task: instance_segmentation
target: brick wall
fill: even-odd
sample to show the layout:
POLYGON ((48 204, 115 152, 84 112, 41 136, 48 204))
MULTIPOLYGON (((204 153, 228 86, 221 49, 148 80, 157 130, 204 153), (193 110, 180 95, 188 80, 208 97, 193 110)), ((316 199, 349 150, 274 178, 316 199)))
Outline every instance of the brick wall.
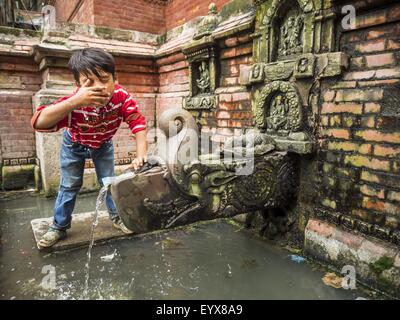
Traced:
POLYGON ((189 92, 189 76, 188 65, 183 54, 181 53, 177 53, 157 60, 157 63, 159 75, 159 93, 157 96, 157 117, 164 111, 169 108, 180 107, 182 106, 184 97, 188 96, 189 92))
MULTIPOLYGON (((147 3, 142 0, 123 0, 119 1, 113 0, 85 0, 77 12, 69 22, 91 24, 108 27, 146 32, 158 34, 165 31, 165 6, 154 3, 147 3)), ((76 6, 79 4, 80 0, 56 0, 57 21, 67 21, 70 17, 76 6)))
POLYGON ((83 2, 80 0, 57 0, 55 4, 57 21, 68 21, 70 18, 69 22, 77 23, 94 24, 94 5, 93 0, 84 0, 83 2), (81 2, 82 4, 75 14, 73 13, 75 9, 81 2))
MULTIPOLYGON (((70 22, 93 24, 101 26, 139 31, 157 34, 161 34, 168 30, 181 25, 199 16, 207 15, 209 3, 215 2, 219 10, 232 0, 194 0, 190 1, 184 0, 175 0, 166 5, 159 4, 142 0, 86 0, 70 22)), ((76 6, 80 0, 56 0, 57 18, 58 21, 67 21, 76 6)))
POLYGON ((223 6, 232 0, 194 0, 190 1, 184 0, 174 0, 167 6, 165 10, 166 24, 166 29, 169 30, 172 28, 182 25, 196 17, 201 16, 207 15, 209 6, 213 1, 217 6, 219 12, 223 6))
MULTIPOLYGON (((247 89, 239 84, 240 66, 251 64, 252 46, 252 41, 248 33, 243 33, 221 40, 219 43, 220 50, 218 59, 220 62, 220 68, 219 72, 220 76, 217 91, 219 98, 219 104, 216 110, 212 111, 191 112, 196 118, 202 133, 209 135, 212 141, 218 142, 222 142, 228 137, 242 130, 253 126, 253 122, 250 98, 250 94, 247 89)), ((189 95, 189 77, 188 64, 182 53, 175 53, 157 60, 157 65, 159 66, 160 82, 160 86, 156 104, 157 112, 157 117, 164 111, 169 108, 182 107, 184 98, 189 95)))
POLYGON ((36 153, 35 148, 35 137, 34 133, 30 127, 30 119, 32 115, 32 95, 39 90, 42 81, 39 72, 39 67, 29 58, 18 57, 0 56, 0 110, 1 114, 0 125, 0 139, 1 143, 0 158, 3 160, 19 158, 28 158, 35 157, 36 153))
MULTIPOLYGON (((344 32, 339 39, 339 50, 350 55, 350 67, 340 79, 326 81, 322 82, 317 127, 317 140, 319 148, 315 155, 303 157, 299 201, 299 210, 307 215, 324 211, 351 217, 373 224, 377 224, 393 230, 400 227, 400 119, 397 107, 397 116, 388 114, 385 105, 385 100, 389 93, 400 81, 400 5, 392 5, 379 9, 367 9, 358 8, 357 29, 344 32)), ((227 137, 235 133, 235 129, 243 129, 253 127, 253 118, 250 99, 250 92, 239 84, 240 66, 251 64, 252 56, 252 41, 249 36, 250 32, 245 32, 219 41, 220 76, 217 91, 219 98, 219 104, 216 111, 193 112, 203 132, 212 134, 215 141, 224 141, 227 137)), ((182 100, 188 93, 187 65, 182 54, 175 54, 157 61, 160 73, 160 93, 157 99, 157 114, 168 108, 183 104, 182 100)))
POLYGON ((343 33, 340 39, 340 50, 350 55, 350 68, 339 81, 328 81, 324 83, 320 107, 319 129, 318 131, 320 148, 314 162, 307 163, 303 184, 302 202, 309 208, 319 205, 325 210, 353 217, 369 223, 387 227, 393 230, 400 227, 400 121, 398 105, 394 107, 397 112, 390 109, 387 103, 387 98, 392 90, 396 91, 398 100, 400 76, 400 4, 369 11, 359 10, 357 16, 357 29, 343 33))
MULTIPOLYGON (((133 98, 138 103, 140 112, 146 117, 149 131, 155 126, 155 102, 158 85, 158 78, 157 69, 153 60, 147 59, 116 58, 118 80, 119 84, 126 88, 133 98)), ((115 153, 115 159, 120 160, 133 156, 136 150, 134 138, 129 129, 127 124, 123 123, 117 133, 114 139, 115 153)), ((151 136, 147 137, 151 142, 151 136)))
POLYGON ((158 34, 165 31, 165 7, 166 6, 154 3, 148 3, 142 0, 94 0, 94 22, 96 25, 107 26, 113 28, 118 28, 145 32, 158 34))
MULTIPOLYGON (((50 67, 44 73, 39 72, 39 67, 32 58, 12 57, 0 56, 0 107, 2 115, 0 122, 0 161, 11 159, 36 158, 35 134, 29 125, 33 113, 32 106, 32 97, 39 89, 44 80, 59 81, 73 81, 73 77, 67 69, 62 67, 50 67)), ((155 102, 158 85, 158 78, 157 69, 152 59, 133 59, 116 57, 118 79, 119 83, 127 89, 138 103, 140 110, 146 118, 150 130, 154 126, 155 120, 155 102)), ((134 138, 127 126, 124 122, 114 138, 115 144, 115 158, 119 164, 123 164, 125 160, 135 155, 136 148, 134 138)))

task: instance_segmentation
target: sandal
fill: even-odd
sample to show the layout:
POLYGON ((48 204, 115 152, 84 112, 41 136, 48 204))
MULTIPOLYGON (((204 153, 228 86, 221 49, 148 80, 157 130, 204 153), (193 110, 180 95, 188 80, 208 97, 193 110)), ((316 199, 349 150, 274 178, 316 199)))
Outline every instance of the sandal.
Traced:
POLYGON ((62 230, 58 230, 51 227, 48 230, 42 237, 38 244, 41 248, 45 248, 50 247, 57 243, 57 242, 66 238, 66 231, 62 230))

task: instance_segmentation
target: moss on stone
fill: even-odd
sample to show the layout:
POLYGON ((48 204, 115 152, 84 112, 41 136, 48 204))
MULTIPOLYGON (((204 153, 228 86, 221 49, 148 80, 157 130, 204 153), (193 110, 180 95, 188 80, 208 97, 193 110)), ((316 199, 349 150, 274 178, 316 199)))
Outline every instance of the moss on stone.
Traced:
POLYGON ((30 184, 34 184, 34 165, 22 165, 18 166, 6 166, 2 167, 2 185, 3 189, 8 190, 15 190, 22 189, 26 187, 30 184))
POLYGON ((389 269, 393 267, 394 263, 394 258, 392 257, 384 256, 372 263, 369 263, 369 267, 372 271, 378 275, 379 275, 384 271, 389 269))
POLYGON ((223 21, 227 19, 235 14, 237 14, 240 12, 244 13, 250 11, 254 6, 251 1, 245 0, 233 0, 222 8, 219 8, 220 12, 220 15, 223 21))
POLYGON ((20 36, 22 29, 6 27, 0 27, 0 33, 2 34, 6 34, 16 36, 20 36))
POLYGON ((167 37, 167 33, 164 33, 164 34, 157 36, 157 45, 160 46, 166 43, 167 37))
POLYGON ((111 39, 123 41, 131 41, 132 39, 132 35, 129 31, 119 30, 112 29, 104 27, 96 27, 95 30, 95 34, 101 38, 111 40, 111 39))

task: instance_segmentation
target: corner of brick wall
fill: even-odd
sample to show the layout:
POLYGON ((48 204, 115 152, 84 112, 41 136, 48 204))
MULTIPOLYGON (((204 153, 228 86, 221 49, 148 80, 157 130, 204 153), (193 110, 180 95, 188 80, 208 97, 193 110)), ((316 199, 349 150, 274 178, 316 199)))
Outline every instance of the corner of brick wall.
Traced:
POLYGON ((343 33, 340 39, 340 50, 350 55, 350 67, 341 79, 324 82, 322 91, 319 122, 319 151, 312 168, 303 180, 304 198, 306 202, 316 201, 325 210, 341 213, 375 225, 383 226, 393 230, 400 228, 400 114, 397 110, 397 115, 386 110, 387 98, 394 90, 400 93, 400 4, 396 4, 360 13, 357 17, 357 28, 343 33))

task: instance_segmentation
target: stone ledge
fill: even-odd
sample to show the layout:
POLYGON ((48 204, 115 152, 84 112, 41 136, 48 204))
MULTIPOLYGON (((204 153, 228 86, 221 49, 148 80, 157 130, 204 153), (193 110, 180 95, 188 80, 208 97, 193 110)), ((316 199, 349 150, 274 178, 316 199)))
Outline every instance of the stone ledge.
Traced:
POLYGON ((387 293, 399 298, 400 296, 400 251, 399 247, 378 240, 366 238, 355 232, 351 232, 345 231, 336 226, 317 219, 309 219, 305 232, 304 252, 306 256, 332 265, 341 270, 343 266, 347 265, 354 266, 356 271, 357 280, 361 283, 365 284, 373 288, 387 293), (392 261, 389 265, 381 263, 383 260, 392 261), (376 267, 380 268, 382 272, 378 273, 376 267))
POLYGON ((23 189, 30 185, 34 186, 35 182, 35 171, 37 166, 33 164, 26 164, 28 165, 4 166, 2 168, 2 189, 7 190, 14 190, 23 189))
MULTIPOLYGON (((88 213, 74 214, 72 223, 73 227, 67 231, 68 235, 67 238, 59 242, 52 247, 43 249, 38 246, 38 249, 43 251, 50 252, 66 250, 86 246, 90 243, 90 236, 93 216, 94 212, 86 212, 88 213)), ((121 231, 114 228, 110 220, 107 212, 101 211, 99 214, 98 224, 94 233, 94 243, 96 243, 113 239, 130 237, 130 235, 126 235, 121 231)), ((32 220, 31 225, 36 243, 38 243, 53 221, 53 217, 48 218, 44 218, 32 220)))

